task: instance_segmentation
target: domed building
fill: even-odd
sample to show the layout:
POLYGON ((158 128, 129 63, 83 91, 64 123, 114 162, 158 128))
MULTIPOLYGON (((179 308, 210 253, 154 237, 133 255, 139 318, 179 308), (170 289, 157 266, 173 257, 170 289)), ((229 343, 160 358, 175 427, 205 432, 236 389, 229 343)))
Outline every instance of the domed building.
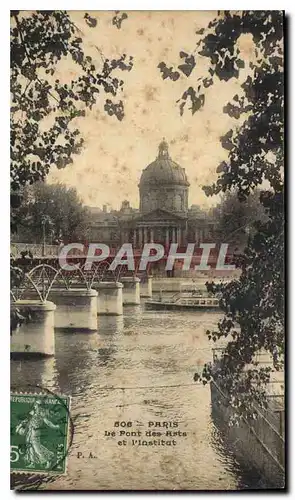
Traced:
POLYGON ((105 243, 112 247, 128 242, 132 243, 134 248, 140 248, 146 243, 151 242, 160 243, 166 246, 173 242, 183 246, 190 242, 198 243, 207 239, 212 231, 213 221, 195 205, 189 210, 188 203, 189 184, 185 170, 170 157, 168 143, 163 139, 159 145, 158 154, 155 160, 143 169, 139 184, 140 205, 139 210, 132 208, 127 200, 123 201, 120 211, 107 211, 106 205, 98 214, 96 210, 91 227, 90 241, 105 243))
POLYGON ((185 215, 188 210, 188 193, 189 183, 184 168, 180 167, 177 163, 172 160, 169 154, 167 141, 163 140, 159 146, 159 152, 157 158, 143 170, 139 184, 140 200, 140 212, 144 214, 156 209, 162 209, 185 215))

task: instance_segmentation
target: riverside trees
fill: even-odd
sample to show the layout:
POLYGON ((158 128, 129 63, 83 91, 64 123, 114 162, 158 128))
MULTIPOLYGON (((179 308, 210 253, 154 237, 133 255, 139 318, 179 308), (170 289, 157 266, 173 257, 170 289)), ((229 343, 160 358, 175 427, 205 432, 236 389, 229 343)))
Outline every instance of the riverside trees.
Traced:
POLYGON ((213 185, 204 187, 206 194, 211 195, 236 190, 239 200, 244 201, 259 186, 261 190, 260 201, 267 215, 267 220, 254 223, 255 233, 249 240, 243 256, 239 262, 242 272, 241 277, 222 287, 223 294, 221 303, 224 314, 216 331, 206 333, 215 341, 224 339, 227 343, 217 369, 209 363, 205 365, 201 374, 196 374, 195 379, 208 383, 211 379, 221 380, 232 405, 237 408, 237 414, 252 413, 254 402, 265 406, 265 384, 269 381, 271 369, 259 366, 246 370, 246 366, 252 364, 258 351, 265 350, 272 356, 274 370, 282 369, 284 362, 285 339, 284 332, 284 241, 283 126, 283 13, 278 11, 246 11, 236 12, 226 11, 218 13, 208 27, 197 32, 196 56, 208 58, 210 63, 207 74, 195 81, 193 70, 197 62, 194 54, 179 53, 181 58, 185 57, 186 67, 178 66, 179 71, 167 67, 163 61, 158 65, 164 77, 174 80, 181 70, 192 83, 178 100, 181 114, 188 108, 193 114, 206 105, 206 90, 218 80, 228 81, 240 77, 240 69, 246 67, 248 73, 241 85, 239 94, 234 95, 231 101, 224 106, 224 112, 235 118, 245 119, 221 138, 222 145, 228 152, 228 159, 217 167, 218 179, 213 185), (255 49, 255 60, 251 62, 241 58, 239 38, 246 35, 251 36, 255 49))
MULTIPOLYGON (((52 165, 63 168, 72 162, 72 156, 79 153, 83 145, 83 139, 80 134, 77 120, 85 116, 87 109, 91 109, 98 99, 103 99, 105 112, 121 121, 124 116, 124 104, 117 96, 123 87, 123 81, 114 74, 115 70, 130 71, 132 67, 132 57, 128 57, 124 54, 116 59, 106 59, 97 46, 99 65, 84 51, 82 33, 73 22, 69 13, 65 11, 37 11, 33 12, 11 11, 11 192, 11 229, 15 232, 19 221, 15 209, 19 207, 22 200, 21 187, 44 180, 52 165), (65 59, 72 61, 77 68, 76 77, 69 76, 68 81, 61 81, 56 75, 59 63, 65 59)), ((91 29, 97 29, 97 20, 86 13, 85 22, 91 29)), ((120 15, 116 13, 114 26, 121 28, 120 15)))
POLYGON ((38 182, 24 189, 23 192, 23 202, 17 213, 19 219, 17 236, 19 241, 30 243, 43 243, 43 224, 45 223, 46 242, 53 244, 57 244, 61 241, 85 241, 88 232, 90 216, 87 209, 82 203, 75 188, 68 188, 62 184, 47 184, 42 182, 38 182))
POLYGON ((214 234, 217 241, 226 242, 230 244, 235 244, 239 246, 247 245, 248 237, 255 232, 254 223, 267 220, 267 216, 263 206, 260 202, 260 191, 257 190, 250 193, 246 200, 240 201, 236 190, 231 190, 223 193, 221 201, 215 209, 214 211, 216 228, 214 234))
MULTIPOLYGON (((79 122, 99 99, 103 100, 105 112, 121 121, 124 116, 124 106, 122 100, 117 97, 123 87, 124 82, 117 75, 116 71, 130 71, 133 65, 132 58, 123 54, 117 59, 108 59, 102 54, 99 45, 97 48, 99 64, 86 54, 83 45, 83 34, 72 21, 70 13, 66 11, 18 11, 14 10, 10 12, 11 22, 11 58, 11 132, 10 136, 11 178, 11 231, 16 233, 23 216, 24 188, 37 182, 44 181, 51 167, 63 168, 72 163, 72 157, 80 152, 84 142, 79 130, 79 122), (73 77, 68 73, 68 81, 61 81, 57 75, 59 63, 66 59, 77 67, 73 77)), ((87 26, 93 29, 99 29, 95 18, 86 13, 84 19, 87 26)), ((114 29, 119 29, 126 16, 117 12, 113 19, 114 29)), ((18 285, 19 279, 16 269, 12 267, 11 284, 18 285)), ((21 318, 12 316, 12 324, 19 324, 21 318)))

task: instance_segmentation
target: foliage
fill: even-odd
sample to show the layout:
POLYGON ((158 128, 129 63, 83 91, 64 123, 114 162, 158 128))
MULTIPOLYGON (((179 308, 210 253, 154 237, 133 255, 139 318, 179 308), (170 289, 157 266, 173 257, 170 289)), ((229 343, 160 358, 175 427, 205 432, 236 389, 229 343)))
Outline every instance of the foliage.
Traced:
POLYGON ((62 184, 48 184, 40 182, 24 189, 23 196, 23 202, 17 213, 19 222, 18 227, 18 240, 22 242, 31 243, 41 243, 43 240, 43 225, 47 243, 57 244, 61 241, 82 241, 86 239, 89 225, 89 214, 79 198, 75 188, 68 188, 62 184))
POLYGON ((249 235, 253 236, 256 232, 256 228, 258 221, 267 221, 267 215, 260 201, 260 192, 257 190, 252 193, 250 193, 246 200, 242 201, 239 200, 236 190, 225 192, 222 197, 222 200, 214 210, 215 218, 215 237, 218 241, 238 245, 241 249, 247 244, 249 235))
MULTIPOLYGON (((26 315, 21 314, 19 308, 13 308, 10 312, 10 335, 12 335, 13 331, 23 323, 30 319, 30 315, 31 311, 28 311, 28 314, 26 315)), ((24 273, 18 268, 13 260, 12 260, 10 268, 10 280, 12 287, 16 288, 20 286, 22 282, 24 277, 24 273)), ((14 301, 16 297, 14 297, 11 291, 12 298, 14 301)))
MULTIPOLYGON (((100 95, 104 100, 104 110, 110 115, 115 115, 119 121, 124 117, 123 101, 114 99, 122 89, 123 81, 113 74, 117 70, 130 71, 132 67, 132 57, 128 58, 125 53, 117 59, 108 59, 103 56, 100 49, 96 47, 99 54, 100 67, 96 67, 96 62, 88 55, 84 53, 82 34, 72 21, 69 13, 65 11, 43 11, 31 12, 11 11, 11 94, 12 98, 11 113, 11 183, 12 231, 16 230, 17 222, 14 218, 14 209, 19 207, 21 203, 20 187, 45 179, 52 164, 61 169, 73 162, 72 156, 80 152, 83 144, 77 123, 77 118, 85 116, 86 111, 95 105, 100 95), (60 62, 66 60, 71 61, 77 66, 76 75, 63 82, 56 75, 60 62)), ((97 20, 86 13, 84 22, 91 28, 96 29, 97 20)))
POLYGON ((112 24, 118 28, 116 29, 121 29, 122 23, 124 20, 128 18, 128 16, 126 12, 120 13, 120 11, 115 11, 115 15, 112 20, 112 24))
POLYGON ((219 80, 227 81, 238 77, 242 82, 240 92, 224 108, 224 112, 237 119, 245 119, 221 139, 222 146, 228 151, 228 160, 217 167, 218 178, 214 185, 203 188, 208 196, 235 189, 240 200, 244 200, 260 185, 260 201, 268 217, 265 221, 257 223, 256 233, 250 240, 243 256, 238 263, 241 268, 241 277, 222 287, 221 305, 224 315, 218 325, 217 331, 207 333, 214 341, 227 340, 219 362, 206 364, 201 375, 196 374, 195 378, 205 384, 214 378, 226 388, 232 405, 237 408, 239 414, 253 413, 255 403, 266 405, 265 390, 271 371, 255 364, 255 355, 263 350, 270 354, 273 362, 272 370, 282 369, 284 358, 284 221, 283 166, 283 13, 278 11, 249 11, 233 12, 219 12, 207 28, 198 32, 197 50, 199 57, 208 58, 210 62, 207 76, 197 79, 196 87, 190 86, 179 101, 181 114, 188 105, 193 114, 206 103, 206 89, 219 80), (251 35, 255 50, 255 60, 249 63, 241 58, 239 45, 240 37, 251 35), (246 69, 244 82, 241 73, 242 67, 246 69))

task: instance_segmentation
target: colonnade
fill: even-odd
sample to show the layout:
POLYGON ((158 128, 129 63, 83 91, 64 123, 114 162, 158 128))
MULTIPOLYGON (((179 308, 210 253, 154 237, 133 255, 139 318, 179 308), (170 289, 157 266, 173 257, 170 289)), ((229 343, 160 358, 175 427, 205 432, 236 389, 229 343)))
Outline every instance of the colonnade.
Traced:
POLYGON ((132 241, 134 248, 142 247, 146 243, 151 243, 155 242, 164 244, 168 246, 171 243, 176 243, 181 244, 185 240, 185 236, 186 230, 180 227, 166 227, 160 228, 158 227, 156 228, 144 226, 143 227, 139 227, 133 230, 132 237, 132 241), (162 233, 161 242, 156 236, 156 232, 160 229, 162 233))
MULTIPOLYGON (((154 243, 154 242, 163 244, 167 246, 172 243, 177 243, 178 245, 182 245, 187 243, 187 229, 183 227, 171 226, 167 228, 167 225, 162 227, 156 226, 144 226, 133 229, 129 235, 130 240, 134 248, 139 248, 143 247, 145 243, 154 243), (159 231, 161 235, 159 238, 159 231)), ((191 239, 197 243, 204 242, 208 236, 208 232, 205 228, 199 227, 194 230, 191 234, 191 239)))

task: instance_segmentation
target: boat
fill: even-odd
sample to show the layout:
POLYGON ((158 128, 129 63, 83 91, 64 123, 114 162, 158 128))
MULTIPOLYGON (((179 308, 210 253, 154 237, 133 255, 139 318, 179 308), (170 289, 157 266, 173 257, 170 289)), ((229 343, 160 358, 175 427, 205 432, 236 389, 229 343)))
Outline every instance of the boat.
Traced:
POLYGON ((145 305, 146 310, 219 310, 219 298, 216 296, 211 296, 206 293, 206 294, 197 289, 190 289, 186 286, 182 289, 180 291, 169 298, 163 298, 161 291, 158 298, 146 300, 145 305))

